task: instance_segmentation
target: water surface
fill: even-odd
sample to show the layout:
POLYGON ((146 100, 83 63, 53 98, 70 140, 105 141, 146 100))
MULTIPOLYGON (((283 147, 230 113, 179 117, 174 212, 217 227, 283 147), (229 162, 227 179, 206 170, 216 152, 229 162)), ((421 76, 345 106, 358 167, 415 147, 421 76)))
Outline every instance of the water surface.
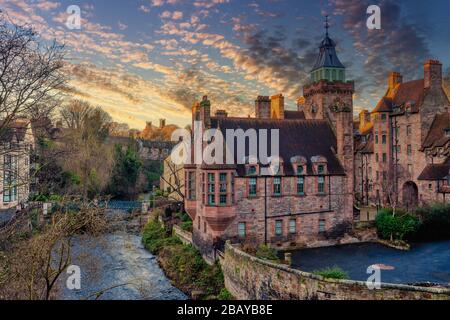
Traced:
POLYGON ((123 233, 116 233, 95 238, 91 237, 79 237, 75 239, 73 246, 73 264, 80 266, 82 275, 81 280, 81 290, 70 291, 65 285, 65 274, 61 280, 61 294, 60 299, 68 300, 95 299, 97 293, 107 290, 100 296, 100 300, 184 300, 189 298, 170 283, 159 266, 154 256, 143 247, 140 236, 123 233))
POLYGON ((329 267, 337 266, 346 271, 351 279, 366 281, 368 277, 367 270, 368 267, 375 264, 382 265, 381 277, 382 282, 388 283, 407 284, 428 282, 445 285, 450 283, 450 240, 447 241, 413 244, 411 251, 401 251, 386 247, 382 245, 373 243, 360 244, 356 244, 333 247, 300 250, 292 252, 293 267, 309 272, 329 267))

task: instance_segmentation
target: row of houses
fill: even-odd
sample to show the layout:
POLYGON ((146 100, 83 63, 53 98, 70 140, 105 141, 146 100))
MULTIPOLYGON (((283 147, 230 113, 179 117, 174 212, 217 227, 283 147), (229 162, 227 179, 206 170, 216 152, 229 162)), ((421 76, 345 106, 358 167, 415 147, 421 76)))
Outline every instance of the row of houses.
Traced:
MULTIPOLYGON (((225 134, 228 129, 279 130, 281 167, 275 175, 264 175, 265 165, 249 162, 234 165, 188 164, 180 171, 186 211, 193 220, 193 240, 205 256, 213 256, 216 248, 228 239, 240 242, 249 241, 283 247, 319 245, 328 239, 341 236, 353 225, 354 206, 384 206, 393 205, 411 208, 439 201, 450 201, 450 102, 442 86, 442 64, 434 59, 424 62, 424 79, 405 82, 399 73, 394 72, 389 75, 387 92, 372 112, 363 111, 356 122, 353 117, 354 82, 346 80, 346 72, 336 53, 335 43, 327 32, 312 70, 310 83, 304 86, 302 97, 298 99, 298 107, 296 111, 284 110, 284 96, 258 97, 255 102, 255 118, 229 117, 225 111, 219 110, 212 116, 211 103, 206 97, 192 108, 192 121, 200 121, 203 130, 216 129, 225 134)), ((193 158, 208 147, 210 141, 204 143, 201 149, 192 148, 191 153, 193 158)), ((164 181, 168 181, 174 170, 166 170, 164 181)))

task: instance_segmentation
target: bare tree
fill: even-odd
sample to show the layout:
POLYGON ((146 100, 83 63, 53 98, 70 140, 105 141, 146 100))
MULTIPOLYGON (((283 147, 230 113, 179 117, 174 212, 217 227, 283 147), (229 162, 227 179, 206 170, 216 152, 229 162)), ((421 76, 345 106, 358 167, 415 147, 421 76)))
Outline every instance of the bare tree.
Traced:
POLYGON ((76 213, 65 209, 61 209, 52 215, 51 220, 43 224, 39 233, 33 234, 26 230, 30 215, 23 215, 12 227, 0 230, 0 237, 4 251, 0 259, 0 299, 48 300, 55 298, 58 280, 72 262, 71 246, 74 237, 81 233, 87 233, 95 236, 105 231, 107 226, 104 214, 104 209, 97 207, 91 203, 78 203, 81 207, 76 213))
POLYGON ((14 24, 4 13, 0 12, 0 156, 5 157, 3 171, 8 178, 0 193, 10 193, 19 188, 26 189, 31 180, 29 173, 29 157, 33 144, 33 138, 30 123, 37 124, 42 120, 50 118, 53 111, 60 102, 62 97, 59 88, 64 85, 66 79, 62 71, 64 58, 64 47, 54 42, 48 45, 44 45, 39 36, 31 27, 14 24))
MULTIPOLYGON (((168 157, 164 162, 164 173, 160 178, 170 187, 170 191, 168 192, 167 196, 170 200, 179 201, 184 203, 185 196, 183 190, 185 186, 183 177, 181 175, 184 169, 183 167, 175 164, 168 157), (169 178, 165 177, 166 169, 168 174, 169 178)), ((165 192, 168 190, 163 190, 161 191, 165 192)))
POLYGON ((64 58, 64 47, 54 42, 48 46, 44 46, 36 33, 32 28, 17 25, 9 21, 5 14, 0 12, 0 113, 2 121, 0 125, 0 133, 16 120, 25 118, 30 120, 38 119, 47 114, 57 105, 61 94, 58 89, 64 85, 66 79, 62 71, 64 58))

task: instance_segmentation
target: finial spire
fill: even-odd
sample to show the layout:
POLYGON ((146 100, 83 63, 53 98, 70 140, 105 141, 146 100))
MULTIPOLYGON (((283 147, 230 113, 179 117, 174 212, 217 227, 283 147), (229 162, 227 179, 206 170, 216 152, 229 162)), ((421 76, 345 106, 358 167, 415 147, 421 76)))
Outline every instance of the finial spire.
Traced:
POLYGON ((330 26, 328 20, 328 15, 325 16, 325 21, 326 37, 330 36, 329 35, 329 32, 328 31, 330 26))

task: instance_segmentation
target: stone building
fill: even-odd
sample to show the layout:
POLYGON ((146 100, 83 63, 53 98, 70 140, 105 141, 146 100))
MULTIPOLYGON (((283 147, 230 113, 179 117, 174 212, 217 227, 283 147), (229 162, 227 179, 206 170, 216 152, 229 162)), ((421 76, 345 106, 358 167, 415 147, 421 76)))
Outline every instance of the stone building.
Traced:
MULTIPOLYGON (((218 129, 225 138, 229 130, 241 130, 249 135, 245 140, 246 159, 240 163, 235 151, 234 164, 193 164, 185 166, 185 207, 193 222, 193 239, 204 255, 213 258, 214 249, 227 239, 239 242, 251 242, 281 247, 322 245, 326 241, 342 236, 351 225, 353 218, 353 101, 354 83, 345 81, 345 70, 336 53, 334 41, 329 37, 328 32, 321 44, 317 61, 311 73, 311 83, 304 87, 304 96, 298 100, 299 104, 297 111, 285 110, 284 98, 281 94, 270 97, 260 96, 255 101, 255 118, 229 117, 225 111, 220 110, 211 116, 211 104, 206 97, 192 108, 193 129, 196 121, 200 122, 203 130, 218 129), (257 145, 259 156, 263 145, 272 139, 273 132, 279 132, 279 154, 281 162, 279 170, 273 174, 268 174, 267 162, 251 159, 249 150, 257 145), (259 133, 265 130, 271 135, 264 142, 260 136, 253 140, 249 132, 252 128, 259 133)), ((193 159, 211 144, 212 140, 202 143, 200 150, 193 146, 191 154, 193 159)), ((234 148, 227 139, 226 148, 234 148)), ((267 149, 273 151, 271 141, 267 149)))
POLYGON ((362 111, 355 126, 355 192, 358 202, 364 205, 395 205, 410 209, 420 205, 450 200, 450 104, 447 96, 443 89, 442 76, 442 64, 438 61, 430 60, 424 63, 424 79, 404 82, 401 73, 393 72, 389 74, 387 91, 372 112, 362 111))
POLYGON ((30 156, 35 144, 31 123, 27 120, 17 120, 12 123, 4 125, 0 123, 1 132, 0 137, 0 209, 9 209, 17 207, 19 204, 27 202, 29 197, 31 180, 30 173, 30 156))

